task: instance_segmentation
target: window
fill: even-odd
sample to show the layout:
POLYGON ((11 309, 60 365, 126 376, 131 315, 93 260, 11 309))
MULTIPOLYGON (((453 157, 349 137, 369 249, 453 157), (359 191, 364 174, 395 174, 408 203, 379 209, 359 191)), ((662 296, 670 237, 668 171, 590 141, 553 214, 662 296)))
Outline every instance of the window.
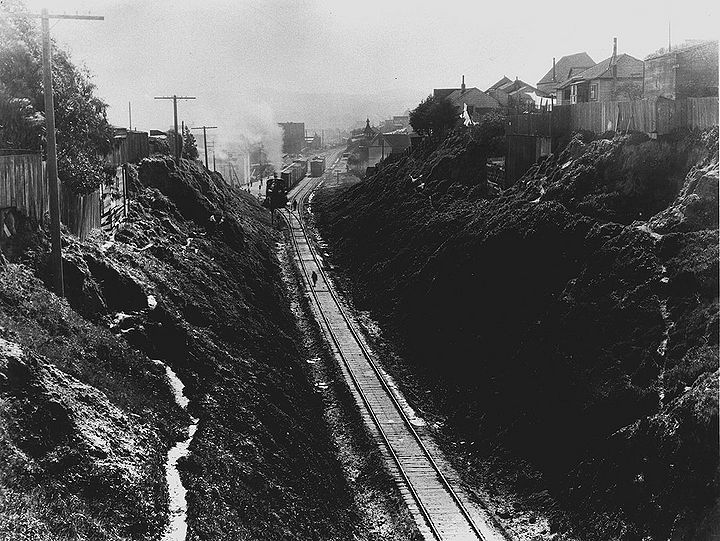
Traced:
POLYGON ((591 84, 590 87, 590 95, 589 97, 590 101, 597 101, 598 99, 598 84, 591 84))
POLYGON ((578 100, 577 99, 577 85, 573 84, 570 88, 571 92, 570 93, 570 103, 572 104, 576 104, 578 100))

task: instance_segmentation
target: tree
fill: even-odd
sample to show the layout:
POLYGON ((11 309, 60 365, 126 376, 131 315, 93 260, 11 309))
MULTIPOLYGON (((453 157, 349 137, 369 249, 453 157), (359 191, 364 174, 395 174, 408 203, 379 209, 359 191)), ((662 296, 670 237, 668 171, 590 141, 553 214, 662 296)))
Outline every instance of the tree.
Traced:
POLYGON ((416 132, 421 135, 430 137, 437 140, 444 138, 448 131, 456 125, 458 118, 458 113, 456 108, 447 100, 430 95, 417 106, 414 110, 410 112, 409 119, 411 125, 416 132))
MULTIPOLYGON (((107 104, 94 95, 96 88, 88 71, 73 64, 68 54, 52 42, 53 78, 59 180, 79 194, 89 193, 96 189, 104 179, 102 157, 111 150, 112 128, 106 118, 107 104)), ((35 22, 24 18, 0 17, 0 112, 3 120, 0 124, 0 144, 7 147, 40 150, 44 147, 44 104, 41 41, 35 22)), ((27 11, 22 2, 8 0, 2 4, 2 11, 27 11)))
POLYGON ((507 152, 506 138, 505 134, 508 121, 506 114, 502 111, 497 109, 484 114, 479 120, 471 129, 472 138, 488 149, 489 156, 505 156, 507 152))
POLYGON ((196 139, 189 128, 185 126, 183 141, 183 150, 182 155, 186 158, 192 160, 196 160, 199 156, 196 139))

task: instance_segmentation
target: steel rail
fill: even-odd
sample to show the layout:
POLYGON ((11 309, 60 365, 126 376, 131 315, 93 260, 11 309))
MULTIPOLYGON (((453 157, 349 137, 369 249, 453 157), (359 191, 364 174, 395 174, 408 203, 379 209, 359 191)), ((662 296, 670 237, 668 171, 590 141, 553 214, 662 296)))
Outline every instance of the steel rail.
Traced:
MULTIPOLYGON (((416 431, 386 381, 382 373, 365 346, 353 324, 340 303, 309 239, 306 228, 301 217, 307 196, 314 191, 315 187, 304 191, 300 194, 297 214, 288 211, 296 220, 304 236, 308 242, 308 248, 316 265, 326 284, 328 291, 352 335, 377 377, 382 387, 395 407, 406 427, 417 443, 445 489, 453 500, 472 530, 480 540, 486 541, 486 539, 472 518, 469 512, 416 431)), ((330 326, 328 319, 321 307, 315 289, 310 288, 319 311, 353 382, 382 438, 397 466, 407 486, 432 532, 438 540, 443 538, 434 523, 429 512, 421 500, 400 461, 353 372, 352 368, 342 352, 338 339, 330 326)), ((306 279, 309 283, 308 270, 302 258, 297 241, 294 236, 292 240, 306 279)), ((287 222, 292 234, 293 225, 290 219, 283 214, 284 218, 287 222)))

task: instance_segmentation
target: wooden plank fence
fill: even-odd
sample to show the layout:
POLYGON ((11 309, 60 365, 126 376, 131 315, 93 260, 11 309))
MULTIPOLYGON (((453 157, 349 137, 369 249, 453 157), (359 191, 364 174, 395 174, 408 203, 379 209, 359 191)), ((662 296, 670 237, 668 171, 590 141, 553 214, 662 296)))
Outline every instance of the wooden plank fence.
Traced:
POLYGON ((60 182, 60 196, 61 222, 67 227, 69 231, 82 240, 85 240, 93 229, 101 228, 101 215, 102 213, 100 195, 99 189, 87 195, 77 195, 60 182))
POLYGON ((678 100, 676 108, 676 120, 678 125, 690 128, 704 129, 718 125, 719 110, 717 97, 708 97, 704 98, 690 98, 686 100, 678 100))
POLYGON ((113 184, 109 186, 105 185, 101 186, 100 193, 102 204, 101 226, 106 232, 110 232, 123 221, 127 213, 127 164, 116 167, 116 173, 114 179, 113 184))
POLYGON ((657 97, 634 101, 618 102, 590 102, 571 105, 556 106, 552 112, 518 115, 511 116, 506 135, 562 136, 578 130, 586 130, 598 133, 609 131, 635 131, 663 135, 668 134, 679 128, 708 128, 718 125, 718 97, 690 98, 675 101, 657 97))
POLYGON ((0 155, 0 208, 13 207, 32 219, 41 222, 45 212, 49 211, 49 197, 47 184, 44 179, 44 166, 40 154, 32 153, 33 154, 0 155))
MULTIPOLYGON (((42 222, 46 213, 49 213, 49 194, 45 166, 39 153, 9 154, 4 150, 0 155, 0 208, 14 208, 19 212, 38 222, 42 222)), ((82 240, 86 239, 92 230, 101 227, 103 210, 101 198, 102 194, 101 190, 82 196, 75 195, 60 182, 60 207, 61 221, 71 232, 82 240)), ((113 224, 117 224, 124 215, 124 182, 123 184, 121 210, 114 209, 111 218, 113 224)))

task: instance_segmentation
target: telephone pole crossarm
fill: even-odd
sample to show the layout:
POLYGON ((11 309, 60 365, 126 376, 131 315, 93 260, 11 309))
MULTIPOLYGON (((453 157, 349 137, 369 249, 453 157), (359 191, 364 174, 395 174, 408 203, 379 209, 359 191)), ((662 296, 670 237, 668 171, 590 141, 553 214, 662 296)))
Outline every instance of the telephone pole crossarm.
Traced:
POLYGON ((175 95, 171 96, 157 96, 153 99, 168 100, 173 100, 174 123, 175 143, 175 156, 177 161, 179 162, 181 153, 182 145, 182 140, 178 136, 177 104, 177 100, 193 100, 197 98, 193 96, 180 96, 175 95))

